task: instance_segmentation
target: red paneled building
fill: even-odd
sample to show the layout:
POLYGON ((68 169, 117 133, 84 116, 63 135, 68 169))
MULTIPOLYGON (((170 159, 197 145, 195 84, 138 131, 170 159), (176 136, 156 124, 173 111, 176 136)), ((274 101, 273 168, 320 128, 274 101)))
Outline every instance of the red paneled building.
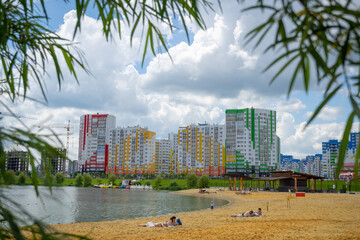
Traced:
POLYGON ((89 114, 81 116, 80 120, 79 133, 79 171, 84 172, 106 172, 108 164, 109 158, 109 133, 111 129, 115 128, 116 122, 116 117, 112 115, 106 114, 89 114))

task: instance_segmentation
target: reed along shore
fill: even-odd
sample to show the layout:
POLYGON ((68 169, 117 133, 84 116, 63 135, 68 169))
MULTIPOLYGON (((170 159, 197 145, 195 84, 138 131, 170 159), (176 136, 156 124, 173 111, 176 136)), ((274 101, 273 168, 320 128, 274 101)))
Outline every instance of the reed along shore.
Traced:
POLYGON ((157 222, 168 220, 172 215, 137 219, 101 222, 80 223, 53 225, 57 230, 64 232, 85 235, 91 238, 104 240, 109 239, 185 239, 335 239, 360 239, 360 194, 341 194, 307 193, 305 197, 297 197, 292 193, 290 199, 290 207, 288 207, 288 199, 289 193, 267 192, 255 192, 248 195, 239 195, 229 191, 216 191, 212 188, 209 193, 201 194, 196 190, 186 190, 175 193, 203 197, 227 199, 232 203, 223 207, 215 206, 214 210, 205 210, 175 214, 182 220, 183 226, 160 228, 154 228, 138 227, 138 224, 145 224, 150 221, 157 222), (256 210, 261 207, 264 217, 236 218, 230 215, 240 213, 250 210, 256 210), (269 202, 268 211, 266 205, 267 200, 269 202))

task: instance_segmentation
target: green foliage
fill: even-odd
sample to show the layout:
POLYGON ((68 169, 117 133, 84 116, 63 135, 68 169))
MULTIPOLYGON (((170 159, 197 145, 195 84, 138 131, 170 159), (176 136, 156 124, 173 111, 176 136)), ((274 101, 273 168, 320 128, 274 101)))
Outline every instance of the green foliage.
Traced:
POLYGON ((149 175, 150 180, 151 179, 155 178, 155 174, 151 173, 149 175))
MULTIPOLYGON (((254 46, 258 46, 262 43, 267 44, 265 52, 272 50, 278 54, 270 64, 266 67, 265 72, 281 64, 272 79, 271 83, 284 72, 292 71, 292 77, 289 82, 288 95, 292 92, 296 80, 302 79, 305 93, 309 91, 314 80, 323 87, 324 97, 308 121, 306 127, 313 121, 333 97, 341 92, 346 93, 353 108, 347 118, 341 142, 338 159, 337 177, 342 168, 346 152, 347 144, 355 116, 360 119, 360 58, 360 13, 357 0, 340 1, 334 0, 325 1, 320 0, 270 1, 259 0, 251 4, 245 11, 260 9, 266 12, 269 17, 247 34, 248 42, 257 41, 254 46), (275 34, 275 40, 271 42, 265 42, 265 36, 272 36, 272 30, 275 34)), ((355 167, 354 172, 358 174, 358 165, 360 153, 360 145, 358 145, 355 160, 355 167)))
POLYGON ((169 186, 171 187, 175 187, 179 186, 177 182, 176 181, 172 181, 169 186))
POLYGON ((48 186, 52 186, 54 183, 55 179, 53 175, 49 173, 47 173, 44 179, 44 184, 48 186))
POLYGON ((109 184, 112 183, 114 185, 116 185, 116 175, 112 174, 109 174, 108 176, 108 180, 109 184))
POLYGON ((134 185, 141 186, 142 185, 140 181, 137 181, 132 184, 134 185))
POLYGON ((143 173, 143 178, 147 179, 149 176, 148 172, 147 174, 146 172, 144 175, 143 173))
POLYGON ((7 171, 2 174, 2 178, 3 182, 7 185, 14 184, 15 182, 15 175, 14 171, 10 170, 8 171, 7 171))
POLYGON ((63 173, 59 172, 58 173, 57 172, 55 176, 56 184, 58 185, 62 185, 64 183, 65 179, 65 177, 63 173))
POLYGON ((127 174, 125 177, 126 179, 130 179, 131 178, 131 174, 127 174))
POLYGON ((149 181, 147 181, 143 184, 146 186, 151 186, 151 182, 149 181))
POLYGON ((102 184, 102 180, 99 176, 98 178, 97 176, 96 181, 99 185, 102 184))
POLYGON ((203 175, 199 178, 198 183, 198 187, 201 188, 206 188, 210 187, 210 180, 208 176, 207 175, 203 175))
POLYGON ((185 179, 187 175, 187 173, 186 172, 182 172, 180 175, 181 178, 185 179))
POLYGON ((25 184, 26 180, 26 176, 25 172, 21 172, 18 176, 18 184, 22 185, 25 184))
POLYGON ((187 175, 187 186, 190 188, 196 188, 198 183, 198 177, 194 174, 191 174, 187 175))
POLYGON ((79 174, 76 176, 75 182, 75 186, 80 187, 83 185, 84 178, 83 175, 79 174))
POLYGON ((154 183, 154 187, 153 188, 157 190, 157 188, 158 190, 161 185, 162 179, 160 176, 159 176, 157 176, 154 183))
POLYGON ((169 186, 168 190, 172 191, 176 191, 181 190, 181 188, 176 181, 172 181, 169 186))
POLYGON ((92 182, 92 177, 89 175, 85 173, 83 176, 84 179, 83 184, 84 187, 88 187, 91 186, 92 182))

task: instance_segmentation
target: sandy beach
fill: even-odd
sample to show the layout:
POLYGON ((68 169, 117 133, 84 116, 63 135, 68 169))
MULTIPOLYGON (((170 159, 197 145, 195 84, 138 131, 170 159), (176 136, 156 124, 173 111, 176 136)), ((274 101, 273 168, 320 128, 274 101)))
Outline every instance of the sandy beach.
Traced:
POLYGON ((210 209, 192 212, 176 214, 183 221, 183 226, 163 228, 154 228, 138 227, 138 224, 144 224, 150 221, 155 222, 167 220, 172 215, 138 219, 113 221, 54 225, 56 229, 63 232, 85 235, 93 239, 196 239, 360 239, 360 194, 330 194, 306 193, 306 197, 296 197, 292 194, 290 200, 290 208, 287 208, 287 199, 288 193, 262 192, 256 192, 249 195, 239 195, 229 191, 215 191, 218 193, 199 194, 197 190, 186 190, 177 193, 206 197, 226 199, 232 202, 228 206, 216 208, 212 212, 210 209), (229 217, 232 214, 241 213, 251 209, 256 210, 260 206, 263 210, 264 217, 240 218, 229 217), (266 200, 269 200, 269 211, 266 210, 266 200))

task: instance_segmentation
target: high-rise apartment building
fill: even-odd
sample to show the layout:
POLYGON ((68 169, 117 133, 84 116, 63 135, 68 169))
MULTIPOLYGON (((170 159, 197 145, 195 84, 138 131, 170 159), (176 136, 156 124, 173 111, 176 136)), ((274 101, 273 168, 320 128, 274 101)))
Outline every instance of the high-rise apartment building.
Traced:
POLYGON ((290 171, 294 170, 292 168, 292 163, 293 159, 294 159, 292 155, 286 155, 280 154, 280 169, 278 170, 285 171, 290 171))
POLYGON ((321 166, 322 154, 316 154, 314 155, 306 156, 306 162, 307 166, 304 170, 303 173, 311 174, 313 175, 320 176, 321 174, 321 166))
POLYGON ((134 127, 120 127, 113 129, 109 132, 109 152, 108 173, 117 174, 133 174, 156 173, 156 168, 157 168, 155 159, 156 155, 156 136, 155 132, 150 131, 146 128, 141 128, 139 125, 134 127))
POLYGON ((230 109, 226 110, 226 172, 231 173, 235 172, 249 175, 254 174, 258 176, 268 174, 269 171, 277 170, 280 159, 280 140, 276 134, 276 111, 262 109, 246 108, 244 109, 230 109))
POLYGON ((178 158, 176 164, 177 174, 184 172, 189 173, 201 174, 216 176, 224 174, 225 166, 225 126, 223 125, 205 123, 196 125, 195 124, 185 127, 181 127, 178 131, 178 138, 177 142, 178 146, 178 158))
POLYGON ((322 145, 322 167, 321 172, 322 170, 322 176, 329 178, 331 177, 333 178, 335 173, 334 170, 335 170, 338 157, 338 151, 341 143, 337 140, 329 140, 329 142, 323 142, 322 145))
POLYGON ((106 168, 108 164, 108 152, 109 136, 110 130, 115 128, 116 122, 116 117, 108 114, 90 114, 81 116, 80 120, 79 133, 79 151, 78 155, 79 165, 79 171, 86 172, 106 172, 106 168))
MULTIPOLYGON (((329 142, 323 142, 322 145, 322 159, 321 163, 322 167, 321 171, 321 175, 325 177, 332 178, 336 178, 335 174, 338 160, 339 151, 341 143, 337 140, 329 140, 329 142)), ((351 133, 350 138, 346 151, 345 157, 345 161, 343 162, 354 162, 354 160, 357 148, 359 145, 359 133, 351 133)))
POLYGON ((157 139, 156 141, 155 154, 156 170, 154 171, 158 174, 170 174, 170 157, 171 153, 170 148, 170 141, 167 139, 157 139))
POLYGON ((169 133, 168 135, 168 139, 170 144, 170 148, 169 165, 169 174, 175 174, 180 171, 178 171, 178 134, 173 133, 169 133))
POLYGON ((73 177, 74 177, 76 172, 78 172, 78 161, 76 160, 71 160, 73 161, 69 161, 68 164, 68 176, 73 177))
POLYGON ((21 171, 28 172, 29 162, 29 155, 27 151, 7 151, 9 152, 5 152, 6 158, 5 165, 5 169, 8 170, 18 171, 23 172, 21 171))

